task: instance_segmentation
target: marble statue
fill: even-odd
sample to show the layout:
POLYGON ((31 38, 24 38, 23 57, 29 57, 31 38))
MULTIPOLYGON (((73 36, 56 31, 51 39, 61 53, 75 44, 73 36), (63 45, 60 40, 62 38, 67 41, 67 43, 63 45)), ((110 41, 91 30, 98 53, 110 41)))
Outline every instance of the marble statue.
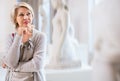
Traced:
POLYGON ((53 18, 52 23, 53 27, 52 36, 52 42, 49 47, 48 50, 49 48, 49 59, 50 57, 48 65, 45 67, 50 68, 58 69, 78 67, 81 66, 81 62, 79 56, 78 56, 80 52, 79 51, 80 46, 79 45, 78 41, 75 39, 74 34, 74 29, 71 23, 70 18, 69 11, 67 7, 64 2, 64 0, 51 0, 52 6, 53 8, 56 12, 53 18))

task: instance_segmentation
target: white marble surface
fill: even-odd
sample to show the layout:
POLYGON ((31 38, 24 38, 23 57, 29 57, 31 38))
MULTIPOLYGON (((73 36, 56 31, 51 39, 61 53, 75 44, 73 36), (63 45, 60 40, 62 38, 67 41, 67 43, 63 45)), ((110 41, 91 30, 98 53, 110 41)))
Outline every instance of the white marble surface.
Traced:
POLYGON ((77 68, 71 69, 57 70, 45 70, 47 71, 46 74, 47 81, 92 81, 92 69, 88 67, 86 68, 77 68))

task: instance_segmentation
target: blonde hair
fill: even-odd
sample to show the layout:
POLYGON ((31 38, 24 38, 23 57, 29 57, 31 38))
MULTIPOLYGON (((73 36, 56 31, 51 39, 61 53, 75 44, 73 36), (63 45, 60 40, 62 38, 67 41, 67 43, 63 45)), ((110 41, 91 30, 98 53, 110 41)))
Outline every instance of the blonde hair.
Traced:
POLYGON ((18 23, 16 23, 17 11, 19 8, 23 7, 31 11, 33 18, 34 16, 34 12, 31 6, 28 4, 24 2, 17 2, 19 3, 15 4, 12 10, 11 15, 11 19, 16 28, 18 27, 18 23))

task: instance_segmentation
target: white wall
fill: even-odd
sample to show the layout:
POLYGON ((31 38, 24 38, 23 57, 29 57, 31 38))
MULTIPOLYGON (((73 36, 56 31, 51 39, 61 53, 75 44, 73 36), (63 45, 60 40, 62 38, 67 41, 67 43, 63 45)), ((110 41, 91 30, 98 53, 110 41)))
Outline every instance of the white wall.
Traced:
MULTIPOLYGON (((11 22, 10 19, 10 15, 11 7, 12 9, 14 2, 15 4, 15 0, 0 0, 0 54, 2 50, 3 52, 4 45, 5 47, 4 43, 7 32, 8 33, 13 31, 13 27, 11 22), (8 4, 8 2, 9 2, 9 3, 8 4)), ((0 56, 1 58, 1 53, 0 56)))

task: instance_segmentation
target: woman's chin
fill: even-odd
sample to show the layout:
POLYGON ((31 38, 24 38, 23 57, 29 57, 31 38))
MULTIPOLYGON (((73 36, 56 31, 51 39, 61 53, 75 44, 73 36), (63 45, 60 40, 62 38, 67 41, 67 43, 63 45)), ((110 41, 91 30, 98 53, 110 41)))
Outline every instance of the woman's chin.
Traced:
POLYGON ((27 23, 26 25, 23 25, 23 27, 28 27, 27 23))

